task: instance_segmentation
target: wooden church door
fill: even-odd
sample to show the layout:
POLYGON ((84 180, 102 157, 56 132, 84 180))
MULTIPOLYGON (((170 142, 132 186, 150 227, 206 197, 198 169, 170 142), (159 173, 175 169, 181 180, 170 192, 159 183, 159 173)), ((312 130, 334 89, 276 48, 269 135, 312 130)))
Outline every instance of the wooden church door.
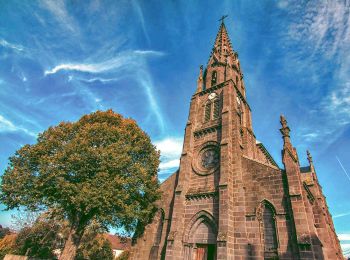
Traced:
POLYGON ((196 252, 196 256, 195 260, 207 260, 207 257, 208 249, 207 245, 198 245, 197 248, 196 252))
POLYGON ((215 245, 209 244, 199 244, 198 246, 197 244, 196 255, 195 260, 214 260, 216 259, 215 254, 215 245))

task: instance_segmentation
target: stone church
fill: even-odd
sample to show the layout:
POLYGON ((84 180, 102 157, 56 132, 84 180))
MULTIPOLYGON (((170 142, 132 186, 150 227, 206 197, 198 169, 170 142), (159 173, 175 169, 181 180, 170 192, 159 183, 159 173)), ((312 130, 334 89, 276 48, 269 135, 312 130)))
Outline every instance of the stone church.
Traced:
POLYGON ((279 167, 261 142, 257 141, 252 126, 251 108, 246 98, 246 90, 237 52, 233 50, 223 19, 222 21, 206 68, 200 67, 196 90, 191 99, 189 114, 185 129, 183 148, 179 170, 161 184, 162 198, 158 203, 159 209, 152 222, 145 229, 143 234, 135 238, 131 253, 131 259, 183 259, 187 260, 238 259, 343 259, 340 246, 321 186, 318 181, 311 154, 307 151, 309 165, 301 167, 296 149, 292 144, 290 136, 290 129, 285 118, 281 116, 281 132, 283 140, 282 158, 284 169, 279 167))

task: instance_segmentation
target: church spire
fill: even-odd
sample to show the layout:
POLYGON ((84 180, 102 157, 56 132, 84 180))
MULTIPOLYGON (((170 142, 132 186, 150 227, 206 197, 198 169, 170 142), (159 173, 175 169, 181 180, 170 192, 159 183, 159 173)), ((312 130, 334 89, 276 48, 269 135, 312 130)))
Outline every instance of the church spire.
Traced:
POLYGON ((218 32, 215 39, 214 45, 211 52, 204 74, 203 89, 207 89, 227 81, 232 80, 243 96, 245 96, 245 92, 243 80, 243 75, 240 68, 240 64, 238 58, 238 54, 233 50, 231 42, 225 25, 224 20, 227 16, 223 16, 219 21, 221 21, 218 32))
POLYGON ((211 56, 209 60, 213 57, 219 62, 225 63, 228 56, 234 55, 234 53, 228 34, 224 21, 224 19, 228 16, 224 16, 218 21, 222 21, 218 31, 212 51, 211 56))

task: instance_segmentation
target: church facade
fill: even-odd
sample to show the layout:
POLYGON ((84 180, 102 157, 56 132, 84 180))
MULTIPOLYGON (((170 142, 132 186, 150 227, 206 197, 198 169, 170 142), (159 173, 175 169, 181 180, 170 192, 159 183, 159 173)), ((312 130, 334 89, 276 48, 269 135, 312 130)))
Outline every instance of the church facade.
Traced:
POLYGON ((341 249, 325 199, 315 171, 311 155, 307 152, 309 164, 304 167, 300 166, 297 152, 290 139, 290 131, 286 119, 281 115, 281 132, 283 140, 282 159, 284 169, 280 168, 262 144, 256 140, 252 127, 251 109, 246 98, 246 91, 237 53, 233 49, 224 22, 222 21, 206 68, 200 67, 196 90, 191 99, 189 115, 185 130, 184 141, 179 170, 161 184, 162 198, 158 203, 159 210, 142 235, 136 238, 131 253, 131 259, 183 259, 187 260, 236 259, 343 259, 341 249))

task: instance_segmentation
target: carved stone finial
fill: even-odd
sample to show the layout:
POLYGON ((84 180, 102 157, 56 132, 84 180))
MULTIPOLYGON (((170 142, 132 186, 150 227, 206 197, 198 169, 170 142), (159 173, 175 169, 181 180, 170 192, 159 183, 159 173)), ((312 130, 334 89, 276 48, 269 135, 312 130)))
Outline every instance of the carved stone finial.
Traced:
POLYGON ((308 149, 307 152, 307 157, 309 164, 310 168, 312 172, 313 179, 317 181, 317 178, 313 162, 313 159, 310 152, 309 151, 308 149))
POLYGON ((280 118, 280 120, 282 127, 283 128, 289 127, 287 125, 287 121, 284 116, 285 115, 281 115, 280 118))
POLYGON ((307 156, 310 166, 312 164, 313 160, 310 152, 309 151, 308 149, 307 151, 307 156))
POLYGON ((203 90, 203 65, 200 65, 200 69, 198 78, 197 83, 197 91, 195 92, 199 92, 203 90))
POLYGON ((289 132, 290 134, 290 129, 287 124, 287 121, 283 115, 281 115, 280 118, 280 122, 282 126, 282 128, 280 130, 284 138, 288 138, 290 137, 289 132))

